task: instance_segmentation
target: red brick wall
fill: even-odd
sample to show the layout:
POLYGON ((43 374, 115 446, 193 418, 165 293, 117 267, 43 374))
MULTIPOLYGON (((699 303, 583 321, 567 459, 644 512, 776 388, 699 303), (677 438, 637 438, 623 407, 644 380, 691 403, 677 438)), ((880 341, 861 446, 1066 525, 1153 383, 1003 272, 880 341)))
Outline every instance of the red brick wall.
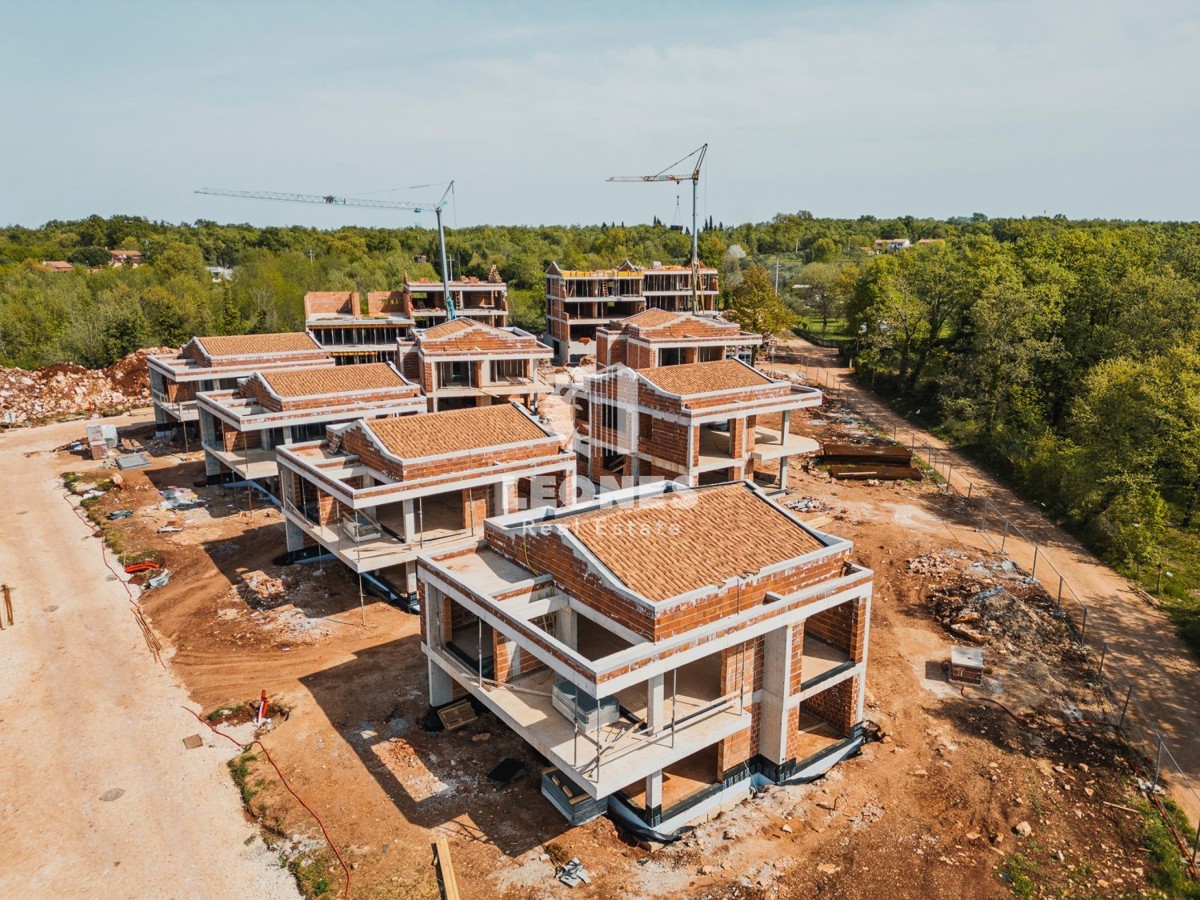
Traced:
POLYGON ((841 731, 843 737, 849 737, 856 722, 857 704, 856 706, 858 677, 854 676, 841 682, 802 701, 800 705, 805 711, 818 716, 841 731))
POLYGON ((489 507, 491 498, 494 492, 490 486, 480 486, 462 490, 462 528, 480 527, 490 513, 489 507))
POLYGON ((861 662, 865 633, 862 610, 865 604, 861 601, 842 604, 818 613, 806 620, 808 633, 822 641, 844 651, 857 662, 861 662))

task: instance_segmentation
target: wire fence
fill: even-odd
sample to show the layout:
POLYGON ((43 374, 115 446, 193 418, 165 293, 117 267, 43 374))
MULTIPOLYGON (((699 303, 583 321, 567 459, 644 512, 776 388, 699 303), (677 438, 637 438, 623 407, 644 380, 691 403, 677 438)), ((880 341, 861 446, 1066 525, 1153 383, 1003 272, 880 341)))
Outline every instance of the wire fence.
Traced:
MULTIPOLYGON (((870 430, 910 449, 916 459, 923 461, 941 492, 955 499, 957 512, 970 517, 982 538, 1038 581, 1054 601, 1085 660, 1103 720, 1126 745, 1141 780, 1139 787, 1151 797, 1168 791, 1185 812, 1197 831, 1191 838, 1190 861, 1194 877, 1200 848, 1200 791, 1179 762, 1158 722, 1142 704, 1150 690, 1118 661, 1096 617, 1056 563, 1048 549, 1005 513, 982 487, 963 472, 961 455, 951 448, 934 446, 912 430, 878 423, 853 400, 854 414, 870 430)), ((807 358, 788 359, 776 354, 775 362, 795 362, 804 366, 806 378, 820 388, 832 401, 847 401, 846 390, 831 370, 812 366, 807 358)))

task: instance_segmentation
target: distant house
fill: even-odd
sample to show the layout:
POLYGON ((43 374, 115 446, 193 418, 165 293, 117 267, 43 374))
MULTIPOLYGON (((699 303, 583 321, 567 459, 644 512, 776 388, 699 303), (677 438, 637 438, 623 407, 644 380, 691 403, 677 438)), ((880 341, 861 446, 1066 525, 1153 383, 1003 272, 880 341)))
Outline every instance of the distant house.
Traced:
POLYGON ((74 267, 70 262, 64 261, 42 261, 42 267, 50 271, 57 272, 69 272, 73 271, 74 267))
POLYGON ((205 269, 209 274, 213 283, 219 283, 223 281, 231 281, 233 277, 233 269, 228 267, 216 266, 206 266, 205 269))
POLYGON ((115 267, 126 266, 135 268, 143 264, 144 260, 141 252, 137 250, 110 250, 110 266, 115 267))
POLYGON ((875 253, 895 253, 907 249, 911 246, 911 241, 906 238, 884 238, 874 240, 873 249, 875 253))

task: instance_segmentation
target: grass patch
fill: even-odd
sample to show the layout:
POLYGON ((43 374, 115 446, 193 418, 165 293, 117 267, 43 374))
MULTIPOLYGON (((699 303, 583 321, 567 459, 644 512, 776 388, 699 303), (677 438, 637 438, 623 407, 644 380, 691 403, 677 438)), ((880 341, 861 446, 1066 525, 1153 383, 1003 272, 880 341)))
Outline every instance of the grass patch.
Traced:
MULTIPOLYGON (((1139 799, 1135 805, 1144 818, 1143 836, 1153 867, 1151 881, 1169 897, 1187 900, 1200 900, 1200 882, 1191 878, 1187 864, 1181 855, 1170 827, 1158 810, 1146 800, 1139 799)), ((1196 832, 1191 826, 1186 815, 1173 801, 1163 800, 1170 823, 1189 845, 1195 840, 1196 832)))
POLYGON ((62 480, 65 487, 70 488, 80 481, 82 476, 78 473, 71 471, 62 473, 62 480))
POLYGON ((1001 871, 1001 878, 1008 883, 1015 896, 1023 898, 1033 898, 1036 893, 1036 885, 1032 876, 1039 870, 1039 864, 1019 853, 1013 853, 1004 858, 1001 871))
POLYGON ((258 789, 250 784, 250 763, 256 759, 255 754, 245 753, 240 756, 231 760, 227 764, 235 784, 238 788, 247 811, 251 811, 251 802, 254 796, 258 793, 258 789))
POLYGON ((325 861, 318 856, 296 856, 288 862, 287 866, 302 894, 308 898, 328 896, 332 887, 331 875, 325 861))

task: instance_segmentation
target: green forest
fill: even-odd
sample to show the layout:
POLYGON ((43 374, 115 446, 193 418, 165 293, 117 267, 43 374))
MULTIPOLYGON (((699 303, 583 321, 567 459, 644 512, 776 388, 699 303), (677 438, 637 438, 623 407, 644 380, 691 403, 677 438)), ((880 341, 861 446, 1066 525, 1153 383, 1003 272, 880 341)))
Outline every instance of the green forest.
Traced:
MULTIPOLYGON (((823 219, 801 212, 734 227, 708 221, 699 238, 701 258, 722 271, 723 298, 733 317, 822 333, 839 341, 865 381, 899 408, 985 460, 1124 571, 1154 585, 1160 563, 1167 573, 1162 585, 1194 646, 1200 646, 1200 620, 1190 617, 1200 579, 1200 224, 1069 220, 1061 216, 995 220, 979 214, 955 219, 823 219), (869 252, 879 238, 908 238, 913 247, 885 255, 869 252)), ((0 364, 30 368, 64 360, 100 367, 143 345, 179 345, 193 335, 300 329, 307 290, 397 289, 405 273, 432 277, 437 235, 422 228, 261 228, 204 221, 176 225, 120 216, 0 229, 0 364), (108 268, 108 250, 140 249, 148 264, 137 268, 108 268), (43 259, 74 262, 74 271, 54 274, 41 266, 43 259), (233 280, 214 282, 204 266, 233 267, 233 280)), ((610 224, 576 227, 483 226, 455 229, 447 237, 454 275, 484 276, 494 264, 509 285, 513 325, 542 330, 542 274, 552 259, 571 269, 687 259, 691 238, 667 226, 610 224)))

